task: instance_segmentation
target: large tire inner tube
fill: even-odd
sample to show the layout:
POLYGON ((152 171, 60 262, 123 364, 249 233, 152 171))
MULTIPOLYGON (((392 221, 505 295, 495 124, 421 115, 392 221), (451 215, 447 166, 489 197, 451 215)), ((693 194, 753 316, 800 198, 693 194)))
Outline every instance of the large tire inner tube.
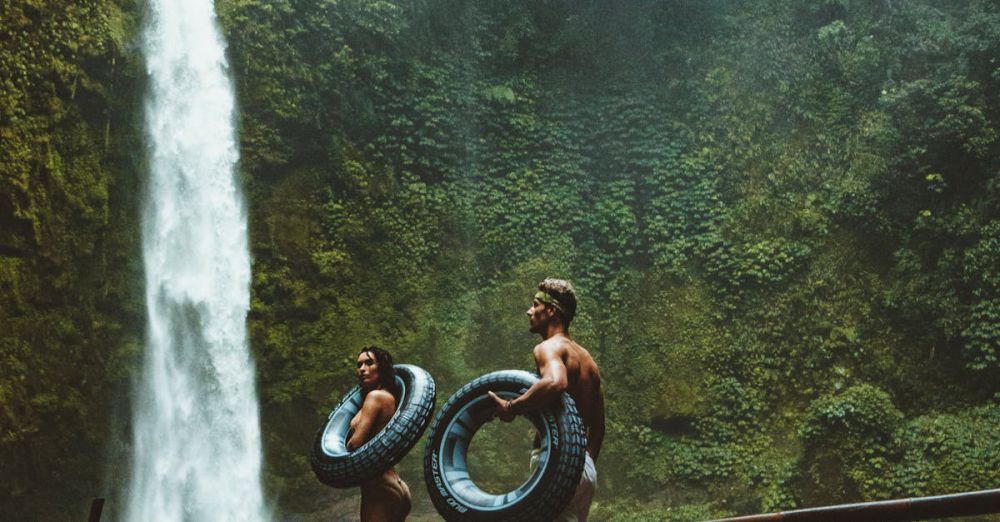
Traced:
MULTIPOLYGON (((583 472, 586 441, 581 420, 571 397, 564 393, 559 400, 543 409, 523 415, 535 427, 540 439, 540 463, 525 481, 512 491, 498 494, 489 493, 477 486, 469 475, 468 450, 476 431, 494 418, 495 402, 485 394, 492 390, 502 398, 512 399, 524 393, 539 378, 531 373, 515 370, 504 370, 479 377, 461 388, 445 403, 431 429, 431 434, 425 450, 425 481, 436 509, 448 521, 487 521, 516 520, 520 522, 548 522, 555 518, 572 499, 583 472)), ((530 455, 524 455, 526 465, 530 455)))
POLYGON ((417 442, 430 422, 435 405, 436 393, 435 384, 429 373, 416 366, 404 364, 394 365, 399 392, 396 412, 384 428, 366 443, 352 452, 347 449, 350 422, 362 407, 362 396, 360 387, 356 387, 347 394, 330 414, 327 421, 317 434, 310 456, 310 464, 318 480, 330 486, 340 488, 354 487, 384 472, 399 462, 417 442))

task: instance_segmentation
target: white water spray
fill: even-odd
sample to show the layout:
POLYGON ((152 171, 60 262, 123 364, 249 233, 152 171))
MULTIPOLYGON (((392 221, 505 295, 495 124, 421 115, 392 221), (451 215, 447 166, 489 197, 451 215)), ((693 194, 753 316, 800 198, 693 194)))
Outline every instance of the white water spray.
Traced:
POLYGON ((144 46, 150 85, 146 113, 150 150, 151 179, 144 214, 144 256, 149 327, 145 361, 134 413, 134 456, 127 519, 134 522, 254 521, 267 519, 260 478, 261 446, 253 364, 247 345, 245 322, 249 304, 250 266, 245 212, 233 173, 238 156, 233 127, 234 98, 222 38, 217 26, 212 0, 150 0, 144 46))

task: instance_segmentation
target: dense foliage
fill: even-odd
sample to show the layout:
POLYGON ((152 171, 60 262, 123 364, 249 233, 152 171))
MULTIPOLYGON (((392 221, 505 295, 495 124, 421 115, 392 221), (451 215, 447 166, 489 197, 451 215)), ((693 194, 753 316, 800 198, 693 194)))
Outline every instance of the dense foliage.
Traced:
MULTIPOLYGON (((305 453, 328 408, 351 384, 351 361, 361 346, 376 343, 433 373, 443 398, 475 376, 495 369, 532 367, 524 312, 536 281, 551 275, 573 279, 582 299, 573 334, 598 359, 607 388, 609 431, 601 458, 595 519, 619 521, 698 519, 825 504, 993 488, 1000 479, 1000 403, 1000 142, 1000 9, 992 2, 814 0, 537 1, 218 0, 239 97, 242 174, 250 210, 254 273, 250 329, 258 370, 269 491, 280 511, 329 515, 354 508, 352 491, 330 492, 310 474, 305 453)), ((136 39, 138 7, 127 2, 4 2, 0 6, 0 156, 0 374, 0 454, 6 470, 0 488, 13 513, 73 519, 107 473, 106 455, 127 454, 127 386, 142 340, 137 220, 143 158, 136 158, 142 77, 136 39)), ((401 466, 421 514, 430 512, 416 451, 401 466)), ((508 453, 482 450, 478 469, 495 469, 498 483, 515 476, 508 453)), ((508 441, 511 431, 491 430, 484 438, 508 441)))
POLYGON ((135 132, 136 106, 141 96, 139 58, 128 45, 138 21, 129 2, 1 0, 0 5, 0 464, 0 511, 11 520, 81 519, 91 499, 102 492, 104 453, 108 441, 125 434, 114 433, 112 417, 129 413, 117 411, 116 395, 128 390, 128 377, 142 341, 141 267, 135 251, 138 240, 136 187, 140 161, 129 152, 142 149, 135 132))

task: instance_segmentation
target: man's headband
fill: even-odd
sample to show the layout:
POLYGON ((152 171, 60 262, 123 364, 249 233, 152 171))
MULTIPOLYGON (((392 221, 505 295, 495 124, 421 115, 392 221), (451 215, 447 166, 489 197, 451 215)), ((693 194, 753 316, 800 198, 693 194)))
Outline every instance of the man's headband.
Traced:
POLYGON ((562 305, 551 296, 547 293, 543 291, 539 291, 535 294, 534 298, 540 302, 554 307, 560 312, 564 312, 562 305))

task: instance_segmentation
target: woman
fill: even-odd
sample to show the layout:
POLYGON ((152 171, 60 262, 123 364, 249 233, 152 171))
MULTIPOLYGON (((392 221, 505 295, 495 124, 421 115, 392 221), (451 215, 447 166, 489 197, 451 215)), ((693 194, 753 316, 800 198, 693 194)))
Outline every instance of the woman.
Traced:
MULTIPOLYGON (((396 385, 392 357, 386 350, 374 346, 364 348, 358 356, 356 373, 362 391, 363 403, 361 409, 351 421, 347 449, 353 451, 363 445, 383 429, 396 412, 396 385)), ((411 508, 411 497, 407 485, 403 482, 394 468, 391 468, 361 485, 361 522, 391 522, 404 521, 411 508)))

